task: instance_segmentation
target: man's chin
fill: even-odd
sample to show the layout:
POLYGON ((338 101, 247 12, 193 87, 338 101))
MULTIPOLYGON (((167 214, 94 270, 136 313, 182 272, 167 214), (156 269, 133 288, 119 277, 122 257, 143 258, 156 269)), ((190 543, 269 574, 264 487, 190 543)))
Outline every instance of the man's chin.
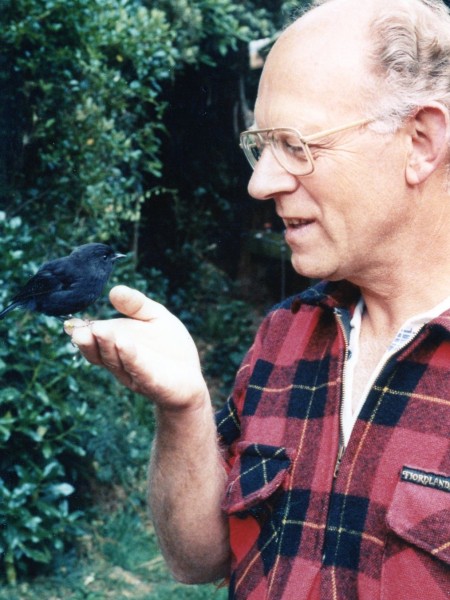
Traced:
POLYGON ((293 255, 291 261, 293 267, 296 272, 303 277, 307 278, 314 281, 326 280, 333 281, 337 281, 343 278, 337 272, 337 271, 329 267, 328 268, 324 265, 312 264, 308 264, 304 261, 297 258, 293 255))

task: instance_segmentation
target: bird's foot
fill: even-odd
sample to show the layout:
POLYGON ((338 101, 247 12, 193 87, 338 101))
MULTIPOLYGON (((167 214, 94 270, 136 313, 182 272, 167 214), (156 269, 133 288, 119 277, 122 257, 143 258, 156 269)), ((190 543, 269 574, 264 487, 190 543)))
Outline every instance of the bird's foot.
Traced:
POLYGON ((89 319, 83 319, 68 317, 63 322, 65 332, 70 334, 74 329, 82 327, 88 327, 94 322, 89 319))

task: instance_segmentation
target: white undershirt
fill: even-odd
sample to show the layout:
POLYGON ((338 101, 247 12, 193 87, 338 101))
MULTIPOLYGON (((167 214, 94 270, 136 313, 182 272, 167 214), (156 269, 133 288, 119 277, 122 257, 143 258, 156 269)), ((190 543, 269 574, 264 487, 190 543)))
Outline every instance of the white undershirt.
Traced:
POLYGON ((411 341, 423 326, 450 308, 450 296, 432 309, 414 316, 406 321, 400 329, 374 370, 366 385, 363 394, 353 412, 352 405, 352 394, 354 371, 359 355, 359 342, 362 316, 364 309, 364 302, 362 297, 358 303, 350 324, 351 326, 348 357, 344 367, 345 386, 343 386, 342 409, 342 427, 345 447, 349 440, 351 432, 371 387, 389 358, 402 346, 411 341))

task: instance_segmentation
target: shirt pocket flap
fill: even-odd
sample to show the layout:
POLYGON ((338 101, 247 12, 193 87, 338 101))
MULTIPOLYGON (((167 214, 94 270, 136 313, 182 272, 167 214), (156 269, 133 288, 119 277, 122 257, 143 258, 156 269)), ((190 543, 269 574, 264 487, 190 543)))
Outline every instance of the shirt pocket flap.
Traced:
POLYGON ((387 514, 387 523, 390 529, 409 543, 426 551, 445 562, 450 564, 450 477, 442 474, 435 474, 409 467, 403 467, 401 474, 401 479, 398 483, 395 490, 393 500, 387 514))
POLYGON ((224 500, 221 508, 228 514, 244 513, 256 505, 270 497, 281 485, 291 465, 291 458, 292 454, 287 448, 244 442, 240 442, 237 446, 237 456, 229 477, 224 500))

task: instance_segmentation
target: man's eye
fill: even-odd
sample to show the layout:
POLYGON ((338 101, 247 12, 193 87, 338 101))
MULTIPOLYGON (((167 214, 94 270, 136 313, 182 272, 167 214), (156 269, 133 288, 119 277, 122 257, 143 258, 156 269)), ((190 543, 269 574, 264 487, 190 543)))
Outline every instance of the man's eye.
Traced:
POLYGON ((298 139, 294 138, 281 138, 276 141, 276 143, 280 150, 291 158, 293 158, 296 160, 303 161, 307 160, 304 146, 298 139))

